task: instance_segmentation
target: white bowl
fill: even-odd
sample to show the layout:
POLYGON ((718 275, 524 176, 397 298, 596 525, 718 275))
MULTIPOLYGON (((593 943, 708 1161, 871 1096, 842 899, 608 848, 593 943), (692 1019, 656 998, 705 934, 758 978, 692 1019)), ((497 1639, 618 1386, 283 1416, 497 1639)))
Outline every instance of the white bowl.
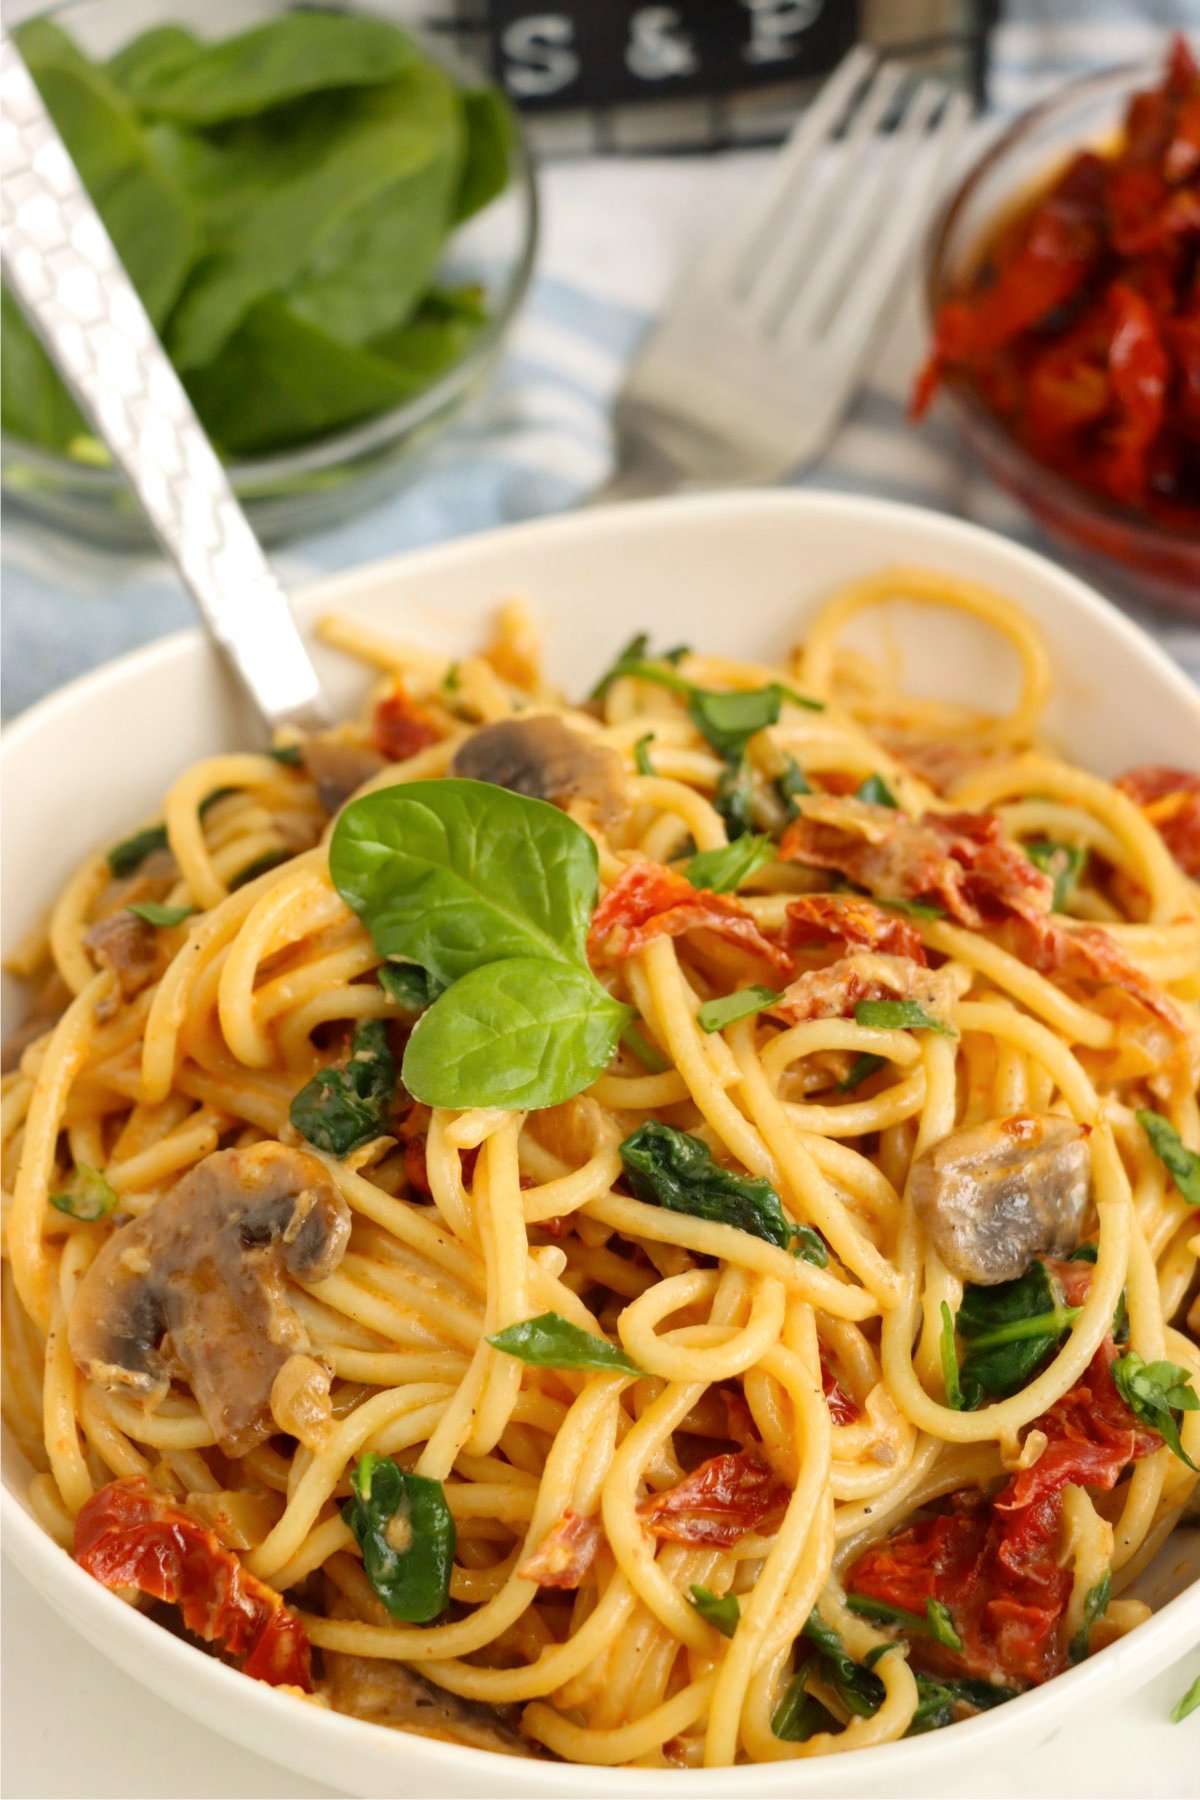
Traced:
MULTIPOLYGON (((1200 696, 1155 646, 1089 588, 1028 551, 970 525, 887 502, 812 494, 750 493, 637 504, 511 528, 374 566, 319 584, 297 602, 302 623, 343 608, 435 646, 463 650, 501 598, 525 594, 542 618, 550 670, 569 690, 583 691, 616 648, 637 630, 711 650, 772 659, 801 635, 806 614, 833 585, 893 562, 919 564, 994 585, 1026 606, 1047 636, 1057 675, 1047 726, 1073 759, 1106 775, 1140 762, 1195 764, 1200 733, 1200 696)), ((975 1720, 907 1741, 846 1756, 702 1773, 621 1771, 504 1758, 400 1734, 310 1707, 236 1673, 172 1636, 98 1586, 43 1534, 22 1501, 26 1470, 11 1443, 4 1444, 4 1543, 47 1600, 105 1655, 185 1712, 261 1755, 355 1795, 520 1796, 753 1796, 956 1791, 955 1769, 1036 1742, 1079 1707, 1117 1701, 1200 1640, 1200 1532, 1177 1534, 1136 1589, 1161 1609, 1128 1637, 1057 1680, 975 1720)), ((120 659, 37 705, 4 734, 1 763, 7 807, 3 892, 4 943, 15 943, 88 848, 114 839, 154 808, 171 778, 194 758, 253 741, 252 726, 211 649, 191 632, 120 659)), ((939 614, 903 607, 894 624, 922 692, 1001 704, 1014 672, 998 661, 994 638, 939 614)), ((365 688, 364 672, 332 652, 316 651, 335 703, 350 709, 365 688)))

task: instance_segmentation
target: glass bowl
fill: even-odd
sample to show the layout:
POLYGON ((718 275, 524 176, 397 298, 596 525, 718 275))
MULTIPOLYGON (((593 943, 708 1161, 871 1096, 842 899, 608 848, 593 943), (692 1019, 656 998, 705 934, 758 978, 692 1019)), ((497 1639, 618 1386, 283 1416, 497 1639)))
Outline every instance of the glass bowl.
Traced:
MULTIPOLYGON (((327 527, 392 492, 418 474, 431 444, 486 384, 527 289, 535 256, 538 213, 532 161, 518 120, 512 175, 505 191, 455 232, 446 249, 437 279, 449 285, 481 284, 487 295, 488 318, 462 358, 406 403, 298 448, 229 464, 231 480, 260 539, 271 540, 327 527)), ((65 528, 111 547, 146 547, 150 533, 121 477, 112 467, 92 465, 4 434, 0 439, 0 477, 6 506, 55 528, 65 528)), ((68 0, 36 12, 67 29, 90 54, 110 56, 131 38, 152 27, 168 23, 183 26, 206 38, 227 36, 290 9, 286 0, 68 0)), ((428 52, 465 83, 483 79, 480 71, 458 61, 417 27, 426 9, 415 0, 343 6, 339 0, 322 0, 327 9, 378 13, 414 32, 428 52)))
MULTIPOLYGON (((1138 594, 1200 616, 1200 537, 1172 530, 1078 484, 1032 456, 989 411, 966 380, 947 371, 939 389, 964 441, 994 481, 1020 502, 1049 535, 1075 552, 1098 575, 1119 573, 1138 594)), ((1160 79, 1160 67, 1142 64, 1110 69, 1076 80, 1018 118, 975 162, 933 229, 926 254, 925 291, 926 320, 930 336, 937 310, 964 282, 996 224, 1034 194, 1071 154, 1086 147, 1102 151, 1114 141, 1130 97, 1160 79)))

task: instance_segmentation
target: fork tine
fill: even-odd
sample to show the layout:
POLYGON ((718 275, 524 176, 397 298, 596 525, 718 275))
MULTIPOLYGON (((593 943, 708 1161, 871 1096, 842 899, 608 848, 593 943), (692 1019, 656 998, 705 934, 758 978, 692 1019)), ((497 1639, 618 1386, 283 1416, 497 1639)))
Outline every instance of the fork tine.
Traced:
POLYGON ((877 70, 861 102, 843 144, 833 152, 837 163, 822 186, 813 185, 801 193, 799 204, 778 233, 746 299, 747 315, 765 328, 787 305, 803 262, 836 209, 841 193, 853 190, 854 178, 905 75, 898 65, 890 62, 877 70))
POLYGON ((848 53, 797 122, 764 181, 733 231, 718 238, 704 272, 714 281, 730 277, 736 290, 744 263, 754 261, 759 239, 771 226, 774 213, 792 191, 797 175, 815 148, 839 123, 863 82, 875 67, 876 55, 860 44, 848 53))
POLYGON ((876 322, 887 305, 918 239, 925 220, 938 200, 941 175, 953 157, 971 117, 971 106, 966 94, 953 94, 938 122, 918 150, 919 167, 908 171, 903 192, 889 211, 886 226, 857 275, 853 286, 832 319, 825 341, 831 352, 850 356, 869 345, 876 322))
MULTIPOLYGON (((882 168, 867 170, 857 166, 839 171, 836 225, 813 259, 778 321, 782 341, 793 341, 807 332, 817 332, 838 297, 867 279, 867 266, 855 270, 856 259, 872 257, 871 227, 888 220, 894 203, 903 207, 903 186, 920 151, 923 135, 948 94, 941 82, 926 81, 914 90, 893 136, 888 140, 882 168)), ((872 147, 880 151, 878 138, 872 147)))

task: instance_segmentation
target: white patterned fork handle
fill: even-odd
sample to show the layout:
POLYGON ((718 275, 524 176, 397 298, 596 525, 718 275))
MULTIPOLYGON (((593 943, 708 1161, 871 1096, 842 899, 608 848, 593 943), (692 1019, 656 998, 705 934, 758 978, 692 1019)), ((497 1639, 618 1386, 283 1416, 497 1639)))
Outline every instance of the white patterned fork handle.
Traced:
POLYGON ((247 522, 230 484, 15 46, 4 38, 0 42, 0 258, 8 283, 76 401, 123 471, 157 536, 269 730, 285 724, 307 730, 328 722, 328 711, 317 674, 292 617, 288 599, 247 522))

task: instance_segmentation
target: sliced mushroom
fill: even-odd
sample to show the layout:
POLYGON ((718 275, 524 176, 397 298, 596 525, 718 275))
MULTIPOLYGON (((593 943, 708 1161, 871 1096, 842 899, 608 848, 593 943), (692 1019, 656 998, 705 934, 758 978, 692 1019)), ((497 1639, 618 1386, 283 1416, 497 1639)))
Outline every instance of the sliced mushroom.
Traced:
POLYGON ((913 1164, 909 1182, 912 1201, 947 1269, 964 1282, 992 1285, 1020 1277, 1038 1256, 1064 1256, 1076 1247, 1090 1192, 1090 1163, 1086 1129, 1062 1117, 1020 1114, 957 1131, 921 1155, 913 1164))
POLYGON ((334 1710, 384 1726, 443 1741, 510 1755, 539 1756, 539 1745, 521 1734, 516 1725, 519 1708, 500 1708, 463 1699, 437 1687, 412 1668, 400 1662, 324 1650, 321 1689, 334 1710))
POLYGON ((597 824, 608 829, 624 818, 629 805, 621 759, 609 746, 590 740, 554 716, 508 718, 479 728, 457 750, 450 769, 453 775, 488 782, 519 794, 547 801, 565 810, 576 804, 591 814, 597 824))
POLYGON ((80 1284, 69 1318, 69 1342, 74 1359, 92 1380, 154 1404, 162 1398, 176 1369, 186 1378, 223 1452, 242 1456, 275 1429, 270 1406, 273 1380, 291 1355, 309 1350, 307 1333, 286 1299, 287 1276, 317 1282, 333 1272, 342 1257, 350 1231, 349 1211, 319 1161, 271 1141, 247 1149, 216 1152, 197 1165, 149 1212, 119 1228, 106 1243, 80 1284))
POLYGON ((158 944, 154 927, 137 915, 127 910, 121 910, 95 924, 85 935, 84 944, 100 969, 111 971, 116 978, 115 992, 97 1007, 97 1016, 104 1017, 116 1010, 118 1005, 131 999, 154 979, 158 969, 158 944))
POLYGON ((386 760, 377 750, 368 745, 346 741, 333 732, 319 732, 306 737, 300 750, 303 766, 316 785, 318 798, 324 810, 331 816, 337 813, 355 792, 386 765, 386 760))

